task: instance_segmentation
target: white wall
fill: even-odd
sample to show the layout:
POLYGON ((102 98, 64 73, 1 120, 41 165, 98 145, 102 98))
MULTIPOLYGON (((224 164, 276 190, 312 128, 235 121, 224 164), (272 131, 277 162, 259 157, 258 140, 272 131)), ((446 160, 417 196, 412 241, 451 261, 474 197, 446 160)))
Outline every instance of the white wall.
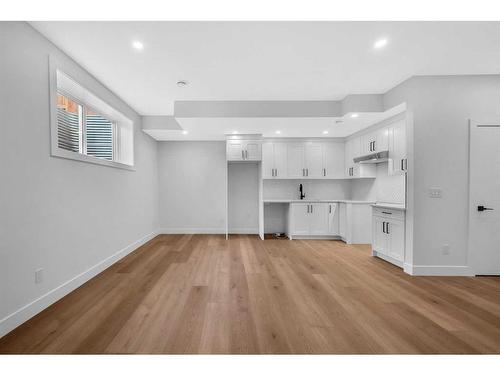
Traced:
POLYGON ((386 93, 384 97, 384 104, 387 108, 405 101, 413 120, 408 133, 409 163, 408 186, 408 207, 407 214, 412 228, 413 244, 412 260, 414 265, 431 266, 467 266, 468 208, 468 119, 492 119, 500 122, 500 75, 483 75, 481 76, 448 76, 414 77, 386 93), (442 188, 444 196, 440 199, 430 198, 427 191, 431 187, 442 188), (451 246, 451 253, 447 255, 443 254, 442 247, 445 243, 451 246))
POLYGON ((196 142, 177 142, 159 142, 158 148, 159 152, 158 157, 160 203, 160 226, 162 231, 166 233, 225 233, 226 167, 226 150, 224 141, 196 142))
POLYGON ((378 163, 376 166, 376 179, 359 179, 351 180, 351 194, 350 198, 353 200, 364 200, 388 203, 403 204, 405 203, 405 179, 404 175, 389 175, 388 170, 388 162, 383 163, 378 163))
POLYGON ((157 147, 155 141, 141 131, 140 117, 130 107, 82 69, 26 23, 16 22, 1 22, 0 27, 0 120, 0 336, 81 283, 90 275, 116 259, 112 258, 81 277, 76 277, 123 249, 132 251, 139 240, 147 238, 158 229, 157 147), (66 64, 85 86, 135 122, 135 171, 131 171, 70 160, 50 156, 50 147, 48 59, 50 53, 66 64), (38 285, 34 281, 34 271, 39 268, 44 268, 44 281, 38 285))

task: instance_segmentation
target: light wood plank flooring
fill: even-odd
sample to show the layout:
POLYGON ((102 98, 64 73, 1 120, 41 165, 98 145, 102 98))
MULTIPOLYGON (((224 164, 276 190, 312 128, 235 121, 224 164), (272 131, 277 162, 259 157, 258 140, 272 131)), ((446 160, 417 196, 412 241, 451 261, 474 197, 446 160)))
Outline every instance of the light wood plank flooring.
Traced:
POLYGON ((218 235, 160 235, 50 307, 0 340, 0 353, 500 353, 500 277, 411 277, 398 268, 370 256, 369 246, 349 246, 340 241, 260 240, 255 236, 232 236, 228 242, 218 235))

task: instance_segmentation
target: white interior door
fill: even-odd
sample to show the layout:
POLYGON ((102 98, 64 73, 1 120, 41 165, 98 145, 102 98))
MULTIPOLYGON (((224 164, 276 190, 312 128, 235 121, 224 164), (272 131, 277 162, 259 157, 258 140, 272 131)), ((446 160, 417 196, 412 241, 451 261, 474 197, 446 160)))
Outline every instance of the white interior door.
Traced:
POLYGON ((469 216, 469 264, 477 275, 500 275, 500 141, 500 121, 497 122, 472 122, 470 128, 470 196, 469 203, 470 207, 469 216))

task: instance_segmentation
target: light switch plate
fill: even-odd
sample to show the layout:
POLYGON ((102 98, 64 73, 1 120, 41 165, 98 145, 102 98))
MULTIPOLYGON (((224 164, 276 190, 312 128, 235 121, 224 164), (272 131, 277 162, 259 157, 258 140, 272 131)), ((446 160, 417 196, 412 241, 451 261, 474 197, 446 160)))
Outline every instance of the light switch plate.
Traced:
POLYGON ((43 269, 41 268, 35 270, 35 283, 38 284, 43 282, 43 269))
POLYGON ((434 198, 442 198, 442 189, 440 188, 429 188, 429 193, 428 191, 429 197, 434 198))

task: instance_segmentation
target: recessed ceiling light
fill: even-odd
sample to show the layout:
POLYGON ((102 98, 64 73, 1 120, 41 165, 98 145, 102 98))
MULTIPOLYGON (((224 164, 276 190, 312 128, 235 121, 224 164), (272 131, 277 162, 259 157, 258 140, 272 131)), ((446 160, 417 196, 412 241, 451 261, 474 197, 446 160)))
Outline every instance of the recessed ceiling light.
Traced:
POLYGON ((351 118, 357 118, 359 115, 360 114, 354 113, 352 115, 351 113, 351 118))
POLYGON ((132 47, 137 50, 143 50, 144 46, 142 42, 136 40, 132 42, 132 47))
POLYGON ((187 130, 183 130, 182 133, 183 134, 185 135, 189 133, 188 132, 187 130))
POLYGON ((323 134, 325 134, 325 135, 329 133, 326 129, 324 132, 323 130, 323 134))
POLYGON ((176 83, 178 87, 184 87, 188 85, 188 82, 184 80, 178 80, 180 81, 176 81, 178 82, 176 83))
POLYGON ((387 39, 383 38, 376 40, 373 46, 375 49, 379 49, 382 48, 387 45, 388 41, 387 39))
POLYGON ((338 119, 340 120, 335 120, 335 123, 338 124, 343 123, 343 120, 338 119))
POLYGON ((275 133, 277 134, 281 134, 281 131, 280 130, 276 130, 275 133))
POLYGON ((238 131, 233 131, 232 134, 238 134, 238 131))

